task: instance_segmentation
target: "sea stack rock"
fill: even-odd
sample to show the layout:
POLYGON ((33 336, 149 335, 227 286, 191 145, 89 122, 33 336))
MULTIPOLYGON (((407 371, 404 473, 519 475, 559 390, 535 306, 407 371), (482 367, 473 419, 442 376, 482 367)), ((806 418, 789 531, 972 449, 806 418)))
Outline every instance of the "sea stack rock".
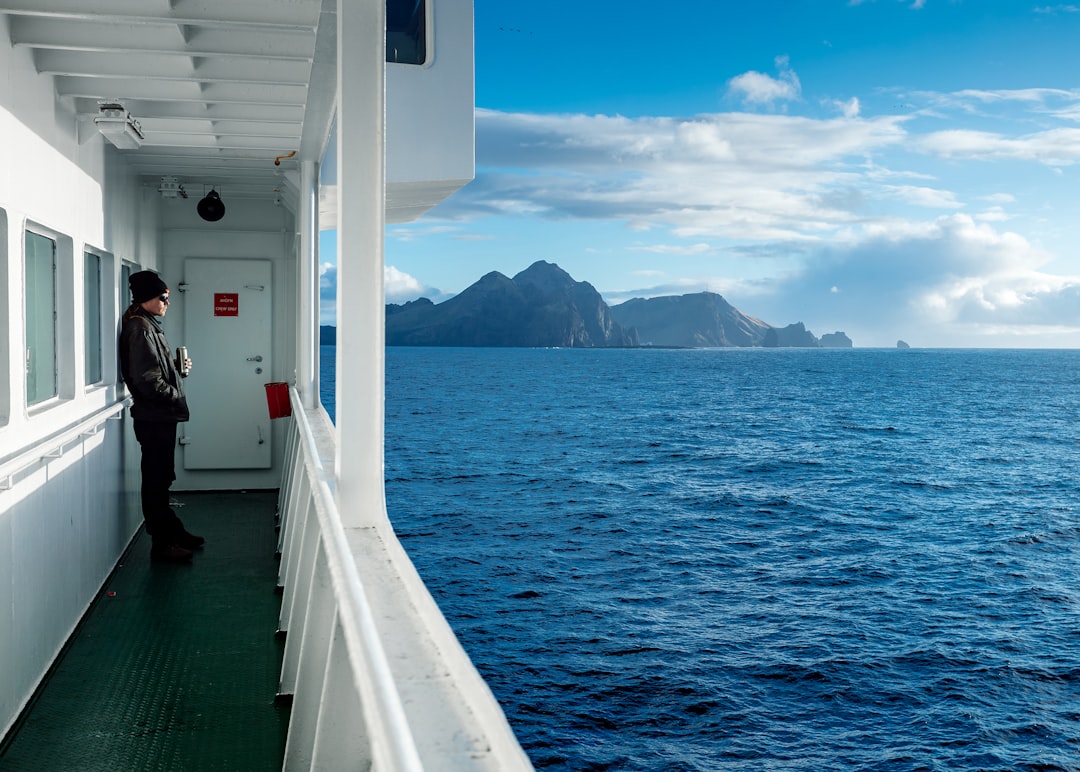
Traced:
POLYGON ((822 335, 820 342, 821 348, 853 348, 853 343, 844 332, 840 331, 833 332, 822 335))
POLYGON ((761 346, 768 348, 786 347, 799 348, 819 348, 820 344, 818 340, 811 332, 807 330, 802 322, 798 322, 783 328, 769 328, 761 346))

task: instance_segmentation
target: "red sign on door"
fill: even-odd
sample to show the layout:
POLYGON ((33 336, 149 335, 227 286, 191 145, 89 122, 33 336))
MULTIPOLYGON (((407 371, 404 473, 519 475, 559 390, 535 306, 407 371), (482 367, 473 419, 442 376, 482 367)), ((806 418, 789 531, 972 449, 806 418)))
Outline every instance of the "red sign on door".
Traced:
POLYGON ((238 316, 238 293, 214 293, 214 316, 238 316))

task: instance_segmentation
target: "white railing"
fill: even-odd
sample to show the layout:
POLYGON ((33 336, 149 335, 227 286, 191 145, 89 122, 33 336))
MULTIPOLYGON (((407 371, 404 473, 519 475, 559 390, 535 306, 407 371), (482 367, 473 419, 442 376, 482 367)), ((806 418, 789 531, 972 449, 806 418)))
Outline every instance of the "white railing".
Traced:
POLYGON ((503 770, 532 769, 490 692, 481 681, 396 542, 387 550, 381 543, 386 534, 376 529, 351 529, 347 535, 336 509, 332 476, 333 432, 323 409, 305 410, 294 388, 290 392, 293 411, 280 496, 279 581, 283 589, 280 628, 286 637, 279 693, 293 696, 284 769, 465 770, 503 770), (378 591, 366 588, 361 573, 372 578, 378 591))
POLYGON ((422 767, 369 607, 336 510, 328 478, 305 413, 294 389, 291 393, 294 417, 282 495, 280 543, 283 571, 282 629, 288 634, 282 673, 282 692, 293 687, 293 710, 286 753, 286 768, 320 767, 346 769, 333 762, 354 763, 365 758, 377 768, 420 771, 422 767), (357 707, 364 718, 363 723, 344 719, 357 716, 357 707))
POLYGON ((131 402, 129 398, 114 403, 92 414, 78 423, 61 432, 46 438, 32 445, 0 465, 0 491, 11 490, 14 478, 33 467, 61 457, 69 445, 84 438, 96 435, 108 420, 119 419, 124 408, 131 402))

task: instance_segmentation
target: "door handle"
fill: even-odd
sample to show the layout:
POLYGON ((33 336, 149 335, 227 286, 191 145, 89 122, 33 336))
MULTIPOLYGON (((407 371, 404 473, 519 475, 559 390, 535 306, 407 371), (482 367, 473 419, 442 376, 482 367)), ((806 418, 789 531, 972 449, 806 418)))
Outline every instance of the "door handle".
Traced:
POLYGON ((257 355, 252 357, 248 357, 246 361, 262 362, 263 358, 261 355, 257 355))

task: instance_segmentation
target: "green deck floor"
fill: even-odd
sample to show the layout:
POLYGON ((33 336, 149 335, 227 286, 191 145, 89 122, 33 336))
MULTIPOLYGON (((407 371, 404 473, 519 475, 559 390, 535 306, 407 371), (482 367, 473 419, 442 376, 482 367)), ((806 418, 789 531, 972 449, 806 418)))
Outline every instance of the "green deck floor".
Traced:
POLYGON ((207 537, 206 548, 197 551, 192 565, 150 564, 148 536, 141 532, 87 614, 73 640, 0 756, 0 770, 66 771, 117 770, 279 770, 282 763, 289 708, 274 704, 284 644, 275 638, 280 598, 275 591, 277 568, 274 523, 277 495, 273 490, 244 493, 175 493, 178 513, 189 531, 207 537))

